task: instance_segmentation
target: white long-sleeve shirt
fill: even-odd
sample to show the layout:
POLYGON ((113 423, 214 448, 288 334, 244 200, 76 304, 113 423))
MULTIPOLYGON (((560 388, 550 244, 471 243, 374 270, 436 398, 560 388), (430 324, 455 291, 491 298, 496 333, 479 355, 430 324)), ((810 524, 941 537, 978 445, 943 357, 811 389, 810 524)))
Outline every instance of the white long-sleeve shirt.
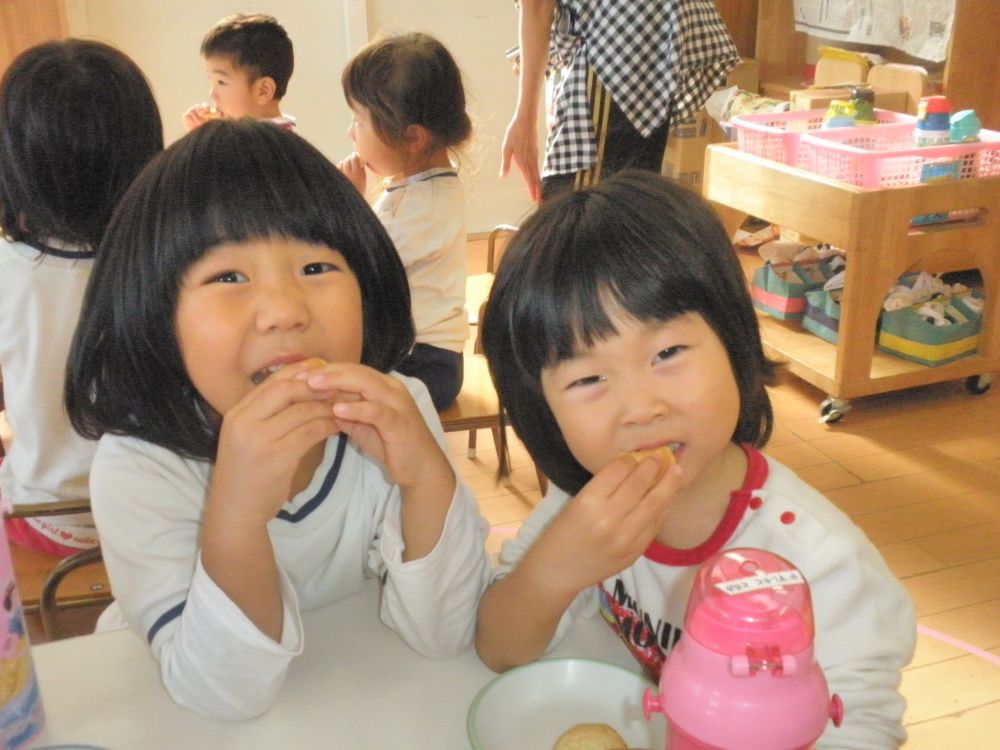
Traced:
MULTIPOLYGON (((300 613, 358 591, 371 576, 383 578, 379 617, 417 651, 431 658, 446 658, 470 646, 474 635, 478 600, 491 575, 483 541, 489 529, 468 489, 460 478, 437 546, 425 558, 403 563, 400 488, 389 481, 382 468, 339 435, 327 441, 323 460, 307 488, 290 500, 268 527, 279 571, 284 612, 281 643, 264 635, 209 577, 201 564, 199 550, 200 526, 212 470, 211 463, 183 458, 166 449, 134 438, 106 435, 100 441, 92 472, 92 502, 117 608, 102 615, 103 626, 123 617, 130 627, 148 641, 166 688, 175 701, 211 717, 237 719, 261 714, 273 702, 292 659, 302 651, 304 638, 300 613)), ((424 386, 417 381, 403 377, 441 444, 444 436, 424 386)), ((356 627, 353 622, 329 622, 331 629, 356 627)))
MULTIPOLYGON (((680 550, 654 542, 641 557, 621 573, 579 594, 561 619, 550 648, 562 638, 575 619, 602 611, 641 664, 657 677, 663 661, 681 635, 688 598, 698 565, 722 549, 738 547, 760 548, 780 555, 799 569, 810 586, 815 622, 815 655, 824 672, 831 693, 838 693, 844 704, 844 721, 838 729, 830 724, 816 745, 817 749, 872 750, 898 747, 907 737, 901 722, 906 703, 898 691, 902 668, 911 660, 916 638, 915 612, 909 596, 861 530, 826 498, 777 461, 747 447, 748 470, 742 487, 732 493, 728 511, 711 537, 698 547, 680 550)), ((509 572, 571 497, 553 485, 514 539, 503 544, 497 577, 509 572)))
POLYGON ((464 190, 456 171, 450 168, 433 168, 388 184, 372 207, 393 241, 407 274, 417 342, 461 353, 469 333, 466 307, 467 245, 464 190))

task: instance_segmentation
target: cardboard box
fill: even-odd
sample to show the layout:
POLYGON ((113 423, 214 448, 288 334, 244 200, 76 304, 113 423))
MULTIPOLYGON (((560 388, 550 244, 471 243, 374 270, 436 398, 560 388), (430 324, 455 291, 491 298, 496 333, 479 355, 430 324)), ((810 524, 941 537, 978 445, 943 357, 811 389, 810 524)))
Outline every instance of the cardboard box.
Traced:
MULTIPOLYGON (((669 133, 661 171, 665 175, 682 181, 696 188, 701 188, 706 147, 711 143, 723 142, 727 140, 722 130, 703 108, 694 117, 673 124, 669 133)), ((743 90, 756 92, 759 81, 759 66, 756 60, 745 57, 727 76, 726 87, 736 86, 743 90)))
POLYGON ((789 100, 792 91, 804 89, 808 86, 808 82, 804 81, 801 76, 795 76, 760 82, 760 91, 761 95, 769 98, 781 100, 789 100))
MULTIPOLYGON (((851 89, 846 87, 840 88, 811 88, 792 91, 790 95, 791 110, 801 110, 826 109, 834 99, 850 100, 851 89)), ((905 113, 908 109, 908 91, 877 86, 869 86, 874 90, 876 108, 905 113)))
POLYGON ((711 142, 710 127, 711 119, 703 109, 692 118, 676 123, 669 132, 661 170, 664 175, 680 180, 696 188, 701 188, 706 146, 711 142))

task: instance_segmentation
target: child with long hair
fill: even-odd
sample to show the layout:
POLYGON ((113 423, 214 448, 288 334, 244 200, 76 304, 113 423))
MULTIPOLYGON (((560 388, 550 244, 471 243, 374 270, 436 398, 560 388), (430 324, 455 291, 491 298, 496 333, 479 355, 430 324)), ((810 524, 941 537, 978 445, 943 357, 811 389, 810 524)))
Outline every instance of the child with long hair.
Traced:
POLYGON ((397 369, 426 383, 438 411, 450 405, 461 389, 464 374, 462 353, 469 331, 465 302, 467 263, 464 190, 449 152, 469 140, 471 129, 460 72, 451 54, 438 40, 420 32, 374 40, 357 53, 342 73, 342 86, 354 118, 348 131, 356 151, 339 166, 363 195, 367 187, 366 167, 386 181, 373 207, 392 239, 407 271, 416 331, 416 347, 397 369))
POLYGON ((526 221, 505 250, 482 322, 482 341, 503 408, 539 469, 550 478, 550 490, 515 537, 502 547, 498 575, 481 601, 476 644, 483 662, 499 671, 537 658, 579 618, 600 610, 640 663, 655 677, 679 636, 695 571, 702 562, 725 547, 756 547, 773 552, 794 563, 810 584, 815 616, 815 652, 832 691, 844 699, 845 719, 822 738, 816 747, 893 748, 903 741, 900 671, 912 657, 916 620, 910 599, 865 535, 831 502, 760 450, 771 432, 773 416, 766 388, 775 370, 765 356, 744 277, 722 225, 706 202, 684 187, 649 172, 623 171, 597 186, 551 199, 526 221), (626 455, 667 446, 677 462, 667 470, 659 458, 626 455))
MULTIPOLYGON (((94 40, 71 39, 42 43, 19 54, 0 81, 0 358, 6 414, 14 440, 0 468, 0 497, 4 504, 79 502, 89 498, 88 476, 95 445, 74 433, 63 407, 63 380, 69 348, 100 239, 117 202, 137 173, 163 146, 161 119, 150 86, 138 66, 119 50, 94 40)), ((90 513, 7 519, 6 534, 13 543, 63 558, 99 543, 90 513)))
POLYGON ((149 644, 168 692, 178 702, 210 717, 239 718, 257 715, 269 707, 303 641, 300 613, 362 589, 367 578, 381 580, 380 618, 416 650, 432 658, 450 656, 472 643, 477 602, 489 578, 485 521, 443 452, 443 432, 423 385, 391 372, 413 343, 406 277, 390 240, 369 207, 336 167, 298 135, 245 117, 206 123, 173 145, 145 170, 126 194, 104 238, 71 354, 66 393, 72 423, 84 436, 100 440, 92 470, 92 505, 116 602, 98 625, 107 628, 122 617, 149 644))

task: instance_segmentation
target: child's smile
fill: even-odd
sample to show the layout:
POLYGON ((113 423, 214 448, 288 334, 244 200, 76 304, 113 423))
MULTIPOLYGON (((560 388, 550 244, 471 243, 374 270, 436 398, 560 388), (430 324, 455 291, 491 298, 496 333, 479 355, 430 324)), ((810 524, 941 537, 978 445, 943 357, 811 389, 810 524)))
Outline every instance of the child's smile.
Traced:
POLYGON ((189 267, 182 279, 176 315, 177 335, 184 363, 196 388, 213 409, 224 415, 245 393, 284 367, 313 357, 336 362, 360 362, 362 346, 362 309, 359 283, 340 252, 326 246, 282 238, 269 238, 240 243, 222 244, 211 249, 189 267))
POLYGON ((668 445, 684 469, 684 484, 688 489, 707 480, 732 439, 740 409, 740 395, 724 345, 700 315, 690 312, 666 322, 641 322, 624 313, 611 311, 611 318, 617 332, 587 348, 580 347, 573 357, 542 373, 543 392, 570 450, 583 467, 595 474, 622 453, 668 445))

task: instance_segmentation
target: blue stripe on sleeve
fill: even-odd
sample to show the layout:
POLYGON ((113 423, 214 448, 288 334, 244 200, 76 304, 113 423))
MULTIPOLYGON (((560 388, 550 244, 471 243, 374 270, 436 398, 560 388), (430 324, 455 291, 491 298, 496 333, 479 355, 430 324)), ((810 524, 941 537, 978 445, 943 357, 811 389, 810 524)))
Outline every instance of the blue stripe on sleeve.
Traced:
POLYGON ((184 609, 186 604, 186 599, 168 610, 164 613, 154 622, 147 635, 147 642, 151 645, 157 633, 168 623, 180 616, 184 609))

